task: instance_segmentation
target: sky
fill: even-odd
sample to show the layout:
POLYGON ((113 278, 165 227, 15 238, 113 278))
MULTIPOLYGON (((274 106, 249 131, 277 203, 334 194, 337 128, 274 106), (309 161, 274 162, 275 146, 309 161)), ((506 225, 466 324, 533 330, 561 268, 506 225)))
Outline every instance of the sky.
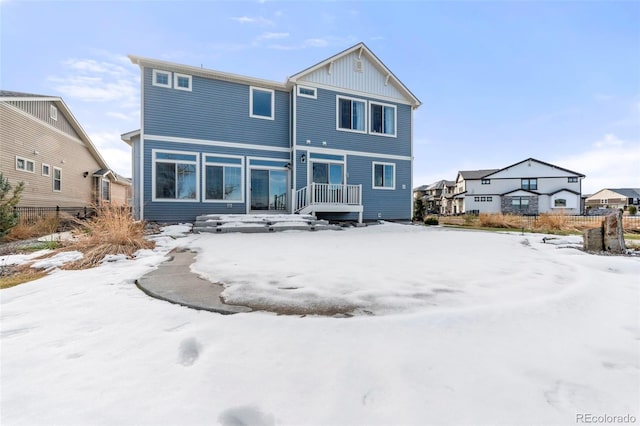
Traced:
POLYGON ((132 54, 279 82, 361 41, 423 102, 414 115, 414 187, 443 179, 455 180, 458 170, 502 168, 531 157, 586 175, 581 190, 590 194, 604 188, 640 187, 640 1, 499 1, 357 1, 223 1, 37 1, 0 0, 0 89, 62 97, 112 169, 125 176, 131 176, 131 152, 119 135, 140 128, 140 71, 126 56, 132 54))

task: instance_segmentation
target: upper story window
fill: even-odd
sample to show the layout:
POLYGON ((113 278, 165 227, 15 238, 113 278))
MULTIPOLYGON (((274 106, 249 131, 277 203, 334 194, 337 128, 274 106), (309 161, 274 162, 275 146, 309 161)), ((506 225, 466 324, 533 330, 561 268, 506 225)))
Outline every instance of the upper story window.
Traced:
POLYGON ((578 177, 568 177, 568 183, 574 183, 578 182, 578 177))
POLYGON ((373 185, 372 185, 374 189, 395 189, 395 164, 391 163, 378 163, 374 162, 373 165, 373 185))
POLYGON ((274 120, 274 90, 251 87, 250 90, 250 117, 274 120))
POLYGON ((600 202, 600 204, 608 204, 608 199, 601 199, 600 202))
POLYGON ((50 107, 50 118, 56 121, 57 121, 58 117, 58 110, 56 106, 52 105, 50 107))
POLYGON ((188 91, 192 91, 192 76, 188 75, 174 73, 174 88, 178 90, 188 91))
POLYGON ((58 192, 62 191, 61 190, 61 169, 54 166, 53 171, 53 191, 58 192))
POLYGON ((169 201, 173 200, 178 201, 198 201, 198 154, 189 152, 167 151, 154 151, 153 156, 153 197, 157 200, 169 201))
POLYGON ((41 172, 42 176, 50 176, 50 165, 43 163, 42 166, 41 172))
POLYGON ((21 157, 16 156, 16 161, 15 166, 17 171, 18 170, 33 173, 34 173, 35 169, 35 162, 32 160, 21 157))
POLYGON ((297 92, 298 96, 310 98, 315 99, 317 99, 317 92, 315 88, 308 87, 302 86, 298 86, 297 88, 297 92))
POLYGON ((171 88, 171 72, 163 71, 154 69, 152 73, 152 84, 155 86, 171 88))
POLYGON ((525 190, 537 190, 537 178, 529 178, 525 179, 521 179, 521 188, 525 190))
POLYGON ((396 107, 391 105, 370 102, 370 132, 372 133, 381 134, 389 136, 396 136, 396 107))
POLYGON ((337 101, 338 105, 337 110, 337 128, 341 130, 347 130, 366 133, 366 116, 365 109, 366 102, 358 99, 346 98, 338 96, 337 101))
POLYGON ((491 180, 489 179, 482 179, 481 182, 481 184, 485 185, 486 184, 490 184, 491 180))

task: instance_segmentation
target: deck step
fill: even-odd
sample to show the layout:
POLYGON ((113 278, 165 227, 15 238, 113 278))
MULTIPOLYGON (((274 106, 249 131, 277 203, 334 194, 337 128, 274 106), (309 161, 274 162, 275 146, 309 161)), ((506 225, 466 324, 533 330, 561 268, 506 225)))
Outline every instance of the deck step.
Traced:
POLYGON ((234 232, 247 233, 265 233, 296 230, 301 231, 338 230, 344 229, 339 225, 334 225, 325 220, 320 220, 312 215, 300 215, 298 214, 288 215, 221 215, 212 214, 198 216, 192 229, 194 233, 230 233, 234 232))

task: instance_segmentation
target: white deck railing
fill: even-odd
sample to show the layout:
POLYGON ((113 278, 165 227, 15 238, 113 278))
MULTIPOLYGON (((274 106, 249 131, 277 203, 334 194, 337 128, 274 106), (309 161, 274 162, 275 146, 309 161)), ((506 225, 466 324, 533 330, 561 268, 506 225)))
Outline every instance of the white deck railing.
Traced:
POLYGON ((295 191, 295 213, 311 205, 316 205, 320 204, 325 205, 329 204, 350 205, 362 205, 362 185, 330 184, 311 183, 310 185, 295 191))

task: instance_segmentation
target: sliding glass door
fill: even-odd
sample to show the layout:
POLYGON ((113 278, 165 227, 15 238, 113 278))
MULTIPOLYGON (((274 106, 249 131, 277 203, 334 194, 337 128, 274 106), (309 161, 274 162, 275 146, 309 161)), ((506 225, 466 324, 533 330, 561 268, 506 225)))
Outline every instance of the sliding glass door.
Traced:
POLYGON ((257 211, 278 211, 282 212, 286 211, 288 207, 287 198, 287 186, 288 171, 284 170, 264 169, 253 168, 249 171, 251 175, 250 180, 251 190, 250 209, 257 211))

